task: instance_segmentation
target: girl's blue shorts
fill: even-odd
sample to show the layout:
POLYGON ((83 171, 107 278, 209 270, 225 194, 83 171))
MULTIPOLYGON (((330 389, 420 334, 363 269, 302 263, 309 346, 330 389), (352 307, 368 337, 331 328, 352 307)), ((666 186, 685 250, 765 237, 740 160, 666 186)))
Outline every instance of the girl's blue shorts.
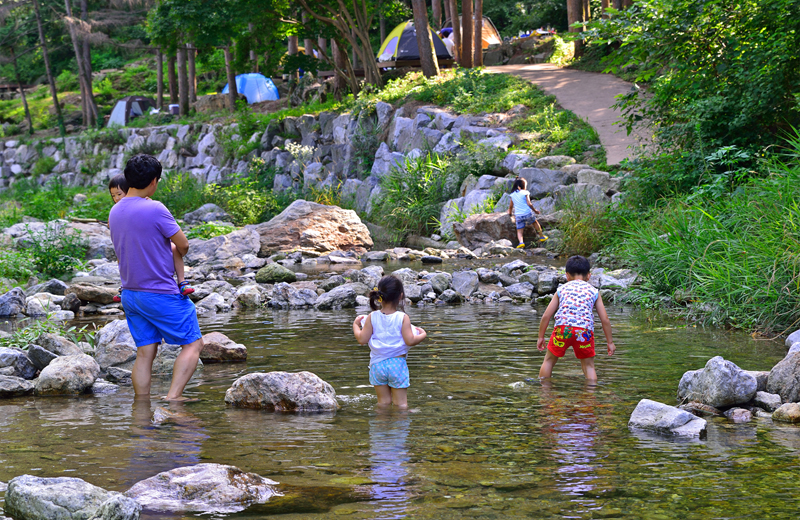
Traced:
POLYGON ((381 361, 370 366, 369 377, 370 384, 375 386, 382 385, 387 385, 392 388, 408 388, 410 385, 410 377, 408 368, 406 358, 402 357, 395 357, 381 361))
POLYGON ((156 343, 161 343, 162 339, 168 344, 179 345, 186 345, 202 338, 195 307, 192 301, 179 294, 161 294, 139 291, 123 290, 121 296, 123 306, 130 331, 137 348, 156 343))
POLYGON ((524 216, 515 216, 516 225, 516 229, 523 229, 529 224, 534 224, 537 220, 535 214, 531 213, 524 216))

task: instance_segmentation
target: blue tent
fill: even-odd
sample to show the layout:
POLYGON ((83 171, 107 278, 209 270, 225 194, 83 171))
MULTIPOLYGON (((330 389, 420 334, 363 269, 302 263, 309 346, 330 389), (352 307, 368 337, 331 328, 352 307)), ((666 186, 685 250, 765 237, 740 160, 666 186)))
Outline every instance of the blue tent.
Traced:
MULTIPOLYGON (((236 76, 237 92, 246 96, 248 104, 251 104, 263 101, 278 100, 280 96, 277 88, 271 80, 259 73, 250 73, 246 74, 241 74, 236 76)), ((229 86, 227 83, 221 93, 225 94, 229 92, 229 86)))

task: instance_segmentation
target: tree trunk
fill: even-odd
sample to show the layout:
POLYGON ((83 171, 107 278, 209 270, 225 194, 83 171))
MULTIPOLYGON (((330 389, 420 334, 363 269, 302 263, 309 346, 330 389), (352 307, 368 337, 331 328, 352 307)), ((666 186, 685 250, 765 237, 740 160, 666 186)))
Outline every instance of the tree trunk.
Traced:
POLYGON ((474 11, 474 43, 473 64, 476 68, 482 66, 483 62, 483 41, 482 37, 483 29, 483 0, 474 0, 475 4, 474 11))
POLYGON ((453 37, 455 58, 463 67, 462 53, 461 24, 459 18, 459 13, 457 4, 457 0, 448 0, 450 3, 450 9, 453 32, 453 37))
POLYGON ((157 51, 156 59, 157 73, 157 107, 159 110, 163 110, 164 81, 163 66, 163 54, 160 48, 157 51))
POLYGON ((450 0, 443 0, 444 11, 444 15, 445 21, 450 20, 452 25, 451 14, 451 5, 450 0))
MULTIPOLYGON (((82 95, 82 103, 84 107, 84 126, 88 128, 95 125, 97 123, 99 115, 92 91, 90 75, 87 75, 84 67, 83 50, 78 39, 77 32, 73 24, 68 22, 68 27, 73 46, 73 50, 75 55, 82 95)), ((72 12, 69 0, 65 0, 65 7, 67 16, 72 18, 72 12)))
MULTIPOLYGON (((572 26, 576 23, 582 21, 583 9, 583 0, 567 0, 567 12, 569 28, 569 32, 576 33, 580 33, 582 28, 572 26)), ((580 40, 574 40, 574 54, 576 58, 583 54, 583 42, 580 40)))
POLYGON ((386 38, 387 34, 386 27, 386 23, 385 16, 383 10, 383 4, 382 0, 378 4, 379 14, 379 22, 380 40, 382 45, 386 38))
POLYGON ((633 4, 633 0, 622 0, 622 8, 628 8, 632 6, 633 4))
POLYGON ((24 108, 25 116, 29 126, 28 132, 31 136, 34 132, 32 119, 27 102, 26 95, 19 74, 16 57, 13 45, 9 47, 12 60, 15 74, 24 108))
MULTIPOLYGON (((313 56, 313 42, 311 38, 304 38, 304 51, 305 55, 309 56, 313 56)), ((301 20, 304 26, 308 21, 308 16, 306 12, 303 12, 302 15, 301 20)))
POLYGON ((418 45, 421 65, 423 73, 426 77, 433 77, 439 75, 438 61, 433 49, 433 43, 429 26, 427 14, 427 8, 425 0, 412 0, 412 5, 416 37, 418 45))
POLYGON ((608 0, 601 0, 601 6, 602 18, 608 18, 606 12, 610 6, 610 1, 608 0))
MULTIPOLYGON (((335 68, 344 71, 346 67, 345 60, 346 62, 346 56, 343 51, 338 45, 335 39, 331 41, 331 47, 335 68)), ((334 97, 339 101, 341 100, 346 84, 346 79, 337 73, 334 78, 334 97)))
POLYGON ((327 42, 326 38, 320 37, 318 39, 317 46, 320 54, 323 55, 327 55, 327 42))
POLYGON ((462 40, 461 44, 462 52, 462 66, 466 68, 473 68, 473 50, 473 29, 474 25, 472 13, 472 0, 462 0, 462 40))
POLYGON ((177 49, 178 61, 179 102, 179 114, 182 116, 188 115, 189 109, 189 84, 187 72, 187 49, 185 44, 180 44, 177 49))
MULTIPOLYGON (((296 35, 288 36, 288 45, 287 54, 291 56, 291 55, 295 55, 299 53, 298 46, 298 38, 296 35)), ((290 74, 290 81, 297 80, 298 76, 297 70, 290 74)))
POLYGON ((581 21, 587 21, 591 19, 590 0, 582 0, 582 16, 581 21))
POLYGON ((197 49, 191 44, 187 44, 188 72, 189 99, 190 103, 195 103, 197 100, 197 89, 196 66, 196 57, 197 49))
MULTIPOLYGON (((359 67, 359 60, 357 48, 354 44, 352 47, 352 65, 355 70, 359 67)), ((351 32, 351 34, 354 40, 356 40, 356 34, 354 28, 351 32)))
MULTIPOLYGON (((87 73, 90 85, 92 84, 92 74, 91 53, 90 44, 88 38, 84 38, 83 43, 84 65, 85 72, 87 73)), ((88 0, 81 0, 81 21, 88 22, 88 0)))
POLYGON ((434 31, 438 31, 442 24, 442 19, 441 21, 442 13, 442 7, 441 0, 431 0, 432 6, 432 23, 434 31))
POLYGON ((40 41, 42 49, 42 55, 53 101, 59 130, 61 136, 65 138, 66 132, 60 105, 58 101, 56 86, 54 78, 51 71, 46 42, 41 16, 38 0, 33 0, 33 2, 38 29, 40 41))
POLYGON ((612 7, 617 10, 622 10, 623 6, 623 0, 612 0, 612 7))
MULTIPOLYGON (((238 96, 235 78, 235 74, 233 68, 230 49, 229 45, 224 48, 225 63, 229 89, 229 108, 232 113, 235 112, 236 106, 236 101, 238 96)), ((296 43, 296 36, 295 38, 295 45, 296 43)), ((296 52, 296 45, 295 47, 295 54, 296 52)))
POLYGON ((176 71, 176 59, 174 55, 170 55, 168 58, 168 79, 170 99, 170 104, 178 104, 178 89, 176 71))

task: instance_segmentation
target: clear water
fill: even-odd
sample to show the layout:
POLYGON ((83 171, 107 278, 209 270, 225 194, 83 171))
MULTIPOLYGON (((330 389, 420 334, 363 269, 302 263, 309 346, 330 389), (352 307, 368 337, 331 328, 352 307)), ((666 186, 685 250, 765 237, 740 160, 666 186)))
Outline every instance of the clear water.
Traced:
MULTIPOLYGON (((130 387, 112 395, 39 399, 31 397, 0 401, 0 482, 24 473, 42 476, 77 476, 102 487, 123 491, 137 481, 175 467, 203 462, 231 464, 279 481, 287 496, 227 517, 260 518, 273 513, 285 518, 530 518, 553 519, 627 518, 659 520, 725 518, 796 518, 800 509, 800 427, 777 426, 764 419, 741 425, 712 420, 706 441, 678 441, 627 430, 627 420, 638 400, 645 397, 673 404, 678 380, 685 370, 701 367, 710 356, 721 355, 750 370, 769 370, 786 350, 776 342, 755 341, 743 334, 652 324, 624 308, 610 308, 618 349, 615 357, 598 356, 599 388, 586 389, 577 360, 567 357, 556 367, 553 387, 547 389, 534 380, 543 356, 534 348, 538 319, 530 305, 481 304, 408 309, 414 323, 426 327, 430 340, 412 350, 409 360, 412 382, 409 413, 379 411, 367 378, 368 348, 356 345, 350 329, 356 310, 332 312, 269 310, 204 319, 203 332, 220 331, 249 347, 248 364, 207 366, 190 384, 187 394, 201 401, 180 406, 156 401, 134 406, 130 387), (234 379, 251 371, 310 370, 333 385, 343 405, 339 413, 324 415, 285 415, 227 408, 222 397, 234 379), (157 425, 151 422, 157 406, 171 410, 173 418, 157 425), (509 384, 528 381, 518 389, 509 384)), ((179 518, 183 516, 146 511, 142 518, 179 518)), ((165 381, 154 392, 166 390, 165 381)))

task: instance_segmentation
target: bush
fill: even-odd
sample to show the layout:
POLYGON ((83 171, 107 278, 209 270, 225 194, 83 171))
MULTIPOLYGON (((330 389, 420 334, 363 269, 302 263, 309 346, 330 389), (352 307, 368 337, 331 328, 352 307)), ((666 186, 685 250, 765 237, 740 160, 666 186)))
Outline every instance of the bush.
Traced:
POLYGON ((32 260, 25 252, 12 250, 0 250, 0 278, 9 278, 23 282, 34 274, 31 268, 32 260))
POLYGON ((79 90, 79 81, 77 75, 66 69, 64 69, 56 78, 56 83, 58 92, 68 92, 75 91, 79 90))
POLYGON ((56 160, 52 157, 42 157, 36 161, 31 170, 31 174, 35 177, 37 177, 50 174, 57 164, 56 160))
POLYGON ((228 226, 211 223, 205 223, 191 229, 186 232, 186 236, 191 239, 196 238, 205 239, 205 240, 219 236, 228 234, 236 230, 236 228, 229 225, 228 226))
POLYGON ((382 197, 373 212, 379 223, 392 230, 398 240, 409 234, 417 234, 427 236, 437 229, 440 212, 444 202, 456 196, 462 180, 466 176, 463 172, 449 173, 450 169, 447 161, 434 153, 414 159, 406 158, 402 168, 395 168, 381 180, 382 197))
POLYGON ((127 140, 119 128, 111 127, 112 128, 98 129, 88 129, 82 133, 80 140, 84 143, 87 142, 92 144, 99 143, 106 147, 112 147, 125 144, 127 140))
POLYGON ((369 120, 363 120, 360 118, 355 132, 352 137, 352 144, 355 150, 355 171, 359 178, 364 178, 370 174, 374 162, 375 156, 381 142, 379 129, 376 124, 369 120))
POLYGON ((159 182, 157 192, 153 195, 153 199, 162 202, 176 218, 180 218, 186 213, 194 210, 206 203, 210 201, 206 195, 202 183, 190 174, 186 172, 181 173, 173 172, 167 172, 159 182))
POLYGON ((113 206, 113 202, 107 189, 100 187, 95 190, 86 194, 88 198, 84 202, 71 210, 69 215, 80 218, 95 219, 107 223, 110 210, 113 206))
POLYGON ((586 257, 608 245, 610 236, 614 230, 614 219, 612 215, 613 210, 604 203, 592 202, 584 198, 577 197, 567 199, 558 206, 562 212, 560 227, 564 234, 564 251, 571 255, 578 254, 586 257))
POLYGON ((58 277, 70 273, 74 270, 83 267, 83 259, 88 249, 88 245, 79 231, 68 233, 59 224, 51 223, 45 225, 44 231, 38 232, 32 231, 26 247, 26 252, 32 259, 37 271, 51 277, 58 277))
POLYGON ((39 338, 45 334, 55 334, 63 337, 74 343, 85 342, 94 345, 96 330, 96 325, 91 330, 88 325, 78 328, 74 326, 69 327, 65 327, 61 324, 48 319, 42 320, 34 320, 30 318, 26 318, 20 321, 21 327, 16 330, 9 336, 4 338, 0 338, 0 346, 17 348, 27 350, 29 345, 36 344, 39 338))

